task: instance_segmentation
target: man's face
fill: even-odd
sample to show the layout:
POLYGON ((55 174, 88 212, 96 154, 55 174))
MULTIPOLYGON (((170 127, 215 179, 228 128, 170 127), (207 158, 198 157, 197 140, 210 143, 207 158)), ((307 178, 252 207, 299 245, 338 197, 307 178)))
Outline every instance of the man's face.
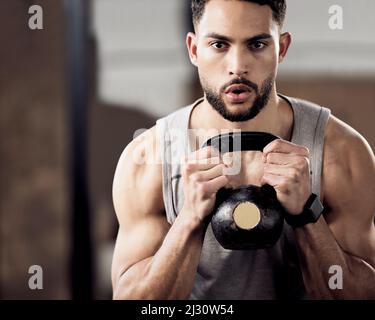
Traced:
POLYGON ((198 68, 201 84, 208 102, 226 119, 230 121, 244 121, 254 118, 267 103, 275 81, 279 59, 279 27, 272 17, 272 11, 270 7, 244 1, 211 0, 206 5, 204 13, 196 28, 196 36, 192 41, 196 45, 189 47, 191 55, 195 54, 195 63, 198 68))

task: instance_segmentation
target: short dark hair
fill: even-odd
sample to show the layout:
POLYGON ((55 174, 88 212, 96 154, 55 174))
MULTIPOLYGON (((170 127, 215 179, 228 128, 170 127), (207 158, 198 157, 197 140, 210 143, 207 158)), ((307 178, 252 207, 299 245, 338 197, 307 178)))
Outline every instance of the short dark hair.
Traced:
MULTIPOLYGON (((267 5, 272 9, 273 15, 274 20, 278 23, 280 27, 282 26, 285 18, 286 10, 286 0, 237 0, 240 1, 245 1, 255 3, 261 5, 267 5)), ((202 17, 204 12, 205 6, 210 0, 191 0, 192 18, 194 25, 197 25, 202 17)))

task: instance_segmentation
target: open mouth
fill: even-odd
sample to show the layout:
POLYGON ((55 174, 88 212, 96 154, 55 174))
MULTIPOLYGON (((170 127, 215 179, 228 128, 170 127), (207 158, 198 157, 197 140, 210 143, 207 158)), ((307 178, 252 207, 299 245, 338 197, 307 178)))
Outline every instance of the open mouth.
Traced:
POLYGON ((240 94, 247 91, 239 89, 237 90, 230 91, 233 92, 235 94, 240 94))
POLYGON ((247 85, 241 84, 236 84, 228 87, 225 92, 227 94, 229 93, 240 94, 242 93, 251 91, 251 90, 247 85))
POLYGON ((231 103, 242 103, 246 102, 249 98, 252 92, 251 88, 245 85, 241 84, 230 85, 226 90, 225 93, 228 99, 231 103))

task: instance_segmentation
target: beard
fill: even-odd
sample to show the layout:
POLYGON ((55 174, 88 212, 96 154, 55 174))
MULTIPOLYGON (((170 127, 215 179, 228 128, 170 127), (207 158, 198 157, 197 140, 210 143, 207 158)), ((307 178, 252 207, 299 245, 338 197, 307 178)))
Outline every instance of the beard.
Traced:
POLYGON ((201 82, 202 88, 205 94, 207 100, 212 107, 225 119, 231 122, 241 122, 249 120, 255 118, 260 112, 267 104, 269 100, 271 91, 273 87, 275 79, 274 73, 269 76, 269 77, 264 80, 261 86, 260 91, 258 85, 246 79, 242 78, 238 78, 233 80, 226 84, 220 89, 218 93, 211 89, 207 83, 202 77, 201 82), (250 108, 244 111, 240 112, 231 112, 227 107, 222 97, 224 93, 226 88, 234 84, 243 84, 249 87, 254 90, 255 96, 254 102, 250 108))

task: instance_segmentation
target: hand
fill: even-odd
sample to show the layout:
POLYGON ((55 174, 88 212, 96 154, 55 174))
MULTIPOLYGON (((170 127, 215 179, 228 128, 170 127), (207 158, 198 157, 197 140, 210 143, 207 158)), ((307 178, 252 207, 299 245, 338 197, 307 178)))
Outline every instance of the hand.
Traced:
POLYGON ((261 185, 268 184, 274 187, 279 201, 290 214, 297 215, 301 213, 306 202, 311 194, 310 168, 309 159, 309 151, 306 147, 294 144, 285 140, 277 139, 268 144, 263 151, 264 173, 261 181, 261 185))
POLYGON ((222 161, 218 150, 217 150, 212 147, 206 147, 189 154, 187 158, 183 159, 182 169, 182 173, 184 196, 184 200, 183 211, 188 213, 194 221, 198 221, 198 224, 202 224, 210 214, 211 214, 215 204, 216 196, 217 191, 228 183, 228 179, 223 173, 224 168, 227 168, 222 161))

